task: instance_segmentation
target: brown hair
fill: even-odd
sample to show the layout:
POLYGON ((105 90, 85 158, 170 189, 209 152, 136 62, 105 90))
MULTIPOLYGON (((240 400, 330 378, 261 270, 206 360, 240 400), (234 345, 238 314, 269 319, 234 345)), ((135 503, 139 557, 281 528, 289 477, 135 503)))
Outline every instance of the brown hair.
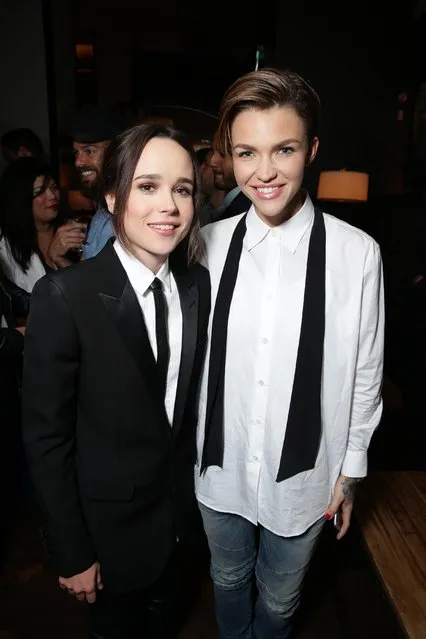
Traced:
POLYGON ((124 215, 129 197, 136 167, 142 153, 149 141, 155 138, 166 138, 177 142, 182 148, 186 150, 191 159, 195 176, 193 193, 194 211, 194 217, 187 238, 185 238, 186 256, 189 265, 199 259, 201 247, 199 213, 202 199, 200 171, 195 153, 191 144, 184 134, 171 127, 155 123, 143 123, 130 128, 115 138, 108 147, 104 158, 102 174, 104 195, 114 195, 115 200, 114 207, 113 221, 115 233, 124 247, 129 248, 129 242, 124 229, 124 215))
POLYGON ((309 148, 317 134, 320 105, 319 97, 312 87, 300 76, 293 71, 264 68, 257 71, 250 72, 239 78, 227 89, 222 100, 218 117, 218 129, 221 151, 226 155, 230 155, 232 151, 231 132, 232 124, 239 113, 246 110, 264 110, 275 107, 292 107, 305 123, 309 148))

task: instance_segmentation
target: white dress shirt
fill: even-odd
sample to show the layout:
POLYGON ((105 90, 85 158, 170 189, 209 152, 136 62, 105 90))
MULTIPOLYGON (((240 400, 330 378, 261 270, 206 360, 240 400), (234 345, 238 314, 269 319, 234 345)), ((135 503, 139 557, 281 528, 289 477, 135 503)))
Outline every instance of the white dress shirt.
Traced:
MULTIPOLYGON (((378 244, 365 233, 329 215, 324 215, 326 231, 326 314, 322 390, 322 438, 315 468, 278 483, 276 481, 285 434, 299 342, 309 242, 314 214, 312 202, 307 195, 304 205, 294 217, 274 229, 264 224, 251 206, 247 216, 247 228, 229 318, 226 356, 224 406, 224 455, 223 468, 212 466, 201 477, 199 465, 202 455, 206 411, 209 347, 201 384, 197 441, 198 459, 195 475, 197 498, 205 505, 217 511, 237 514, 281 536, 299 535, 323 516, 340 473, 353 477, 364 477, 367 470, 367 451, 371 437, 380 420, 382 409, 381 392, 383 357, 384 316, 381 259, 378 244)), ((242 214, 206 227, 202 230, 206 247, 206 264, 210 272, 213 309, 232 234, 242 214)))
POLYGON ((150 286, 156 277, 162 282, 166 305, 168 310, 167 317, 168 336, 170 351, 165 400, 165 407, 170 424, 173 425, 173 419, 182 349, 182 314, 179 295, 175 279, 169 268, 168 259, 156 275, 137 259, 126 251, 116 239, 113 246, 135 292, 143 314, 148 335, 155 359, 157 358, 156 325, 154 294, 150 286))

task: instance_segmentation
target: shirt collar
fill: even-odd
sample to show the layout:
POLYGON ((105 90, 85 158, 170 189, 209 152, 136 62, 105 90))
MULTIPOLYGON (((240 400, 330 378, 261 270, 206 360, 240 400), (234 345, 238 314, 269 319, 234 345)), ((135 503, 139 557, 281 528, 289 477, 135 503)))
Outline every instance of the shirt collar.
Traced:
POLYGON ((247 232, 246 237, 247 247, 249 251, 264 240, 272 230, 275 234, 279 234, 281 242, 294 254, 306 232, 313 222, 314 214, 314 207, 308 193, 306 193, 304 203, 298 212, 288 220, 276 227, 270 227, 258 217, 252 204, 247 215, 247 232))
POLYGON ((111 216, 111 214, 107 208, 102 206, 103 205, 98 205, 95 211, 95 214, 100 215, 107 216, 111 216))
POLYGON ((132 286, 140 295, 144 295, 148 292, 151 285, 156 277, 162 282, 165 290, 171 292, 171 281, 169 265, 169 260, 167 259, 160 269, 157 274, 152 273, 146 266, 124 248, 118 240, 115 241, 113 246, 122 265, 126 272, 132 286))

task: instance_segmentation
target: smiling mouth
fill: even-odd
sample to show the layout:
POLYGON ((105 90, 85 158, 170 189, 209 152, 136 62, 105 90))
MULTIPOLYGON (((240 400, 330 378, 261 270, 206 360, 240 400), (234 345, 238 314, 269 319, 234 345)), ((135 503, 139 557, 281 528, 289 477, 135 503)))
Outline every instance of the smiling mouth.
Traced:
POLYGON ((178 225, 170 224, 158 224, 152 223, 154 224, 149 224, 150 227, 161 231, 170 231, 175 229, 178 228, 178 225))
POLYGON ((96 175, 96 171, 94 170, 83 170, 85 171, 80 171, 80 174, 82 178, 87 178, 96 175))
POLYGON ((281 194, 283 189, 286 185, 273 185, 269 186, 254 186, 252 187, 257 194, 259 198, 263 200, 273 200, 281 194))
POLYGON ((279 189, 281 187, 277 186, 270 186, 266 187, 254 187, 258 192, 266 194, 272 193, 279 189))

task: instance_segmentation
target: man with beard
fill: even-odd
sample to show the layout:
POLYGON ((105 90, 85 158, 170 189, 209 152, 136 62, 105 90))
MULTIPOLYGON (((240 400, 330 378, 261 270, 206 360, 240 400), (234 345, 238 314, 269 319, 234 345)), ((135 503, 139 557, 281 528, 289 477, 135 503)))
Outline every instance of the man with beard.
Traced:
POLYGON ((96 211, 91 221, 86 241, 83 247, 83 259, 94 257, 105 245, 109 238, 114 235, 113 225, 111 216, 101 195, 101 173, 104 155, 109 144, 119 131, 119 125, 118 120, 112 112, 93 106, 84 106, 76 116, 72 130, 73 146, 75 157, 75 166, 80 178, 82 187, 81 191, 84 196, 96 202, 96 211))
POLYGON ((212 223, 232 217, 248 210, 251 204, 245 194, 241 191, 236 182, 234 174, 232 157, 226 156, 220 152, 218 144, 218 137, 216 133, 213 139, 210 161, 210 166, 213 172, 214 184, 214 189, 224 194, 223 200, 218 206, 214 207, 210 201, 203 206, 200 216, 201 225, 212 223))

